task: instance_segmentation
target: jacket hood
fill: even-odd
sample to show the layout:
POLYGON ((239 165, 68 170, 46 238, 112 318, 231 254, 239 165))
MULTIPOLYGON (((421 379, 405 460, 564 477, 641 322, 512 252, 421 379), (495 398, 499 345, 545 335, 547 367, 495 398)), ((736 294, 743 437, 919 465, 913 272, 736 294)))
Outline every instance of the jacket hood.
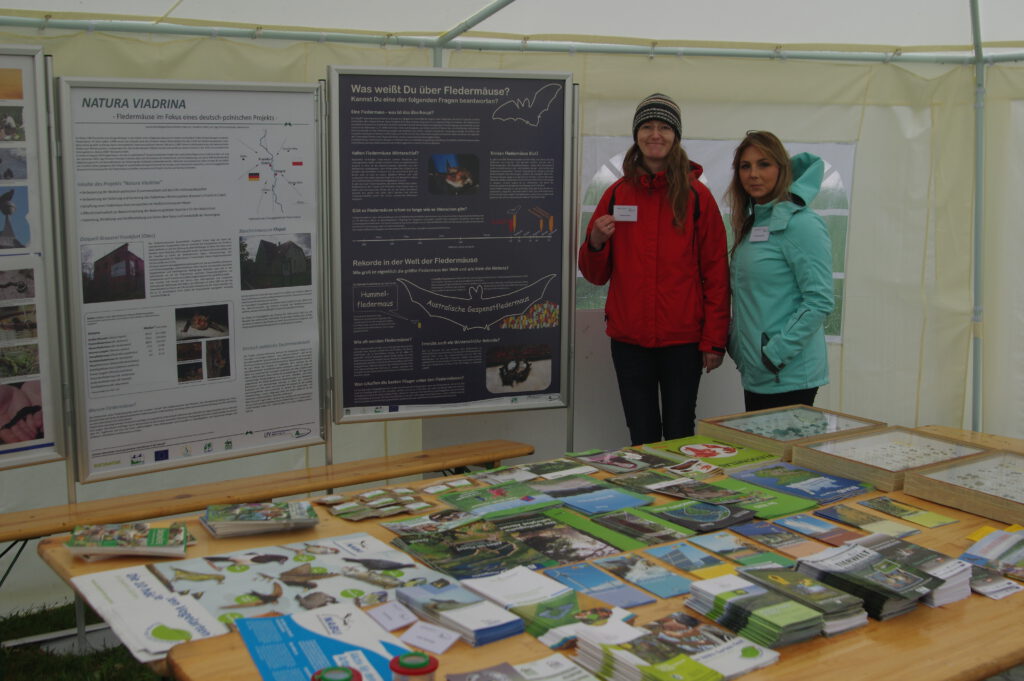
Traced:
POLYGON ((819 193, 823 179, 824 163, 821 158, 813 154, 804 152, 791 156, 791 164, 794 180, 790 188, 790 193, 798 197, 803 201, 805 206, 809 206, 819 193))
POLYGON ((760 220, 770 215, 769 226, 772 231, 785 229, 793 214, 806 210, 819 193, 824 174, 824 162, 817 156, 806 152, 794 155, 790 160, 794 178, 788 192, 793 196, 798 197, 799 201, 786 200, 763 204, 753 205, 755 215, 760 220))

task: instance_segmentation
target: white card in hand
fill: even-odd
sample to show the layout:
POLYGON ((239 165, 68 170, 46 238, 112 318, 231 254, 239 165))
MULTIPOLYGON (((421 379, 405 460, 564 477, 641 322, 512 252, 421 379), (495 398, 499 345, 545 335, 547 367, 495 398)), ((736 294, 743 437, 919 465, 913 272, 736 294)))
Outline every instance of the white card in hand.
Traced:
POLYGON ((634 205, 615 205, 613 211, 613 216, 616 222, 635 222, 638 218, 638 206, 634 205))

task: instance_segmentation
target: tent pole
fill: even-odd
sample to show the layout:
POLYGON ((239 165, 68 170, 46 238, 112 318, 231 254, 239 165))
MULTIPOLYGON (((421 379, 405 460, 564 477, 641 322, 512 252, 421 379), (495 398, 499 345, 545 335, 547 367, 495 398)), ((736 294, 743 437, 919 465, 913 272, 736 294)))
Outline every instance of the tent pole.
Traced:
POLYGON ((978 0, 970 0, 976 84, 975 97, 975 171, 973 245, 974 251, 973 268, 972 363, 972 412, 971 429, 979 432, 983 430, 982 409, 983 310, 983 245, 985 142, 985 82, 986 74, 981 37, 978 0))
MULTIPOLYGON (((784 50, 694 47, 510 39, 452 38, 441 44, 440 37, 373 33, 351 33, 309 30, 287 30, 188 25, 122 20, 70 20, 40 17, 0 16, 0 26, 44 31, 48 29, 99 32, 119 32, 160 35, 184 35, 208 37, 342 43, 419 48, 443 47, 489 51, 613 54, 630 54, 648 56, 698 56, 740 58, 895 63, 973 64, 978 57, 969 55, 907 54, 900 52, 883 52, 784 50)), ((989 63, 1000 62, 1024 61, 1024 53, 1009 53, 987 57, 989 63)), ((493 9, 499 4, 508 4, 514 0, 497 0, 486 11, 493 9)))

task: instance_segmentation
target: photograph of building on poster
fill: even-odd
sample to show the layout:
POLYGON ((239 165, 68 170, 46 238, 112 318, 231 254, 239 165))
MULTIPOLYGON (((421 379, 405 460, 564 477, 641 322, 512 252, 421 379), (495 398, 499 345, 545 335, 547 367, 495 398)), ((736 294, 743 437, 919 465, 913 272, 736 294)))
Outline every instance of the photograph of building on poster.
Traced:
POLYGON ((562 322, 567 203, 565 146, 568 135, 565 78, 404 74, 359 72, 338 74, 340 265, 343 418, 418 411, 557 402, 561 395, 562 322))

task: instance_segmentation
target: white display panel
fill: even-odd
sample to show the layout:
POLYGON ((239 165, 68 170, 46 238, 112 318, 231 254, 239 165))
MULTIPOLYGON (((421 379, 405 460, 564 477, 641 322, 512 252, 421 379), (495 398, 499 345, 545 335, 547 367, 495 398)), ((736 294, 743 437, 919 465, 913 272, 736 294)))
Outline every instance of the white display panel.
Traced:
POLYGON ((317 86, 67 79, 61 81, 69 284, 81 479, 99 479, 219 458, 321 443, 320 320, 317 86))

